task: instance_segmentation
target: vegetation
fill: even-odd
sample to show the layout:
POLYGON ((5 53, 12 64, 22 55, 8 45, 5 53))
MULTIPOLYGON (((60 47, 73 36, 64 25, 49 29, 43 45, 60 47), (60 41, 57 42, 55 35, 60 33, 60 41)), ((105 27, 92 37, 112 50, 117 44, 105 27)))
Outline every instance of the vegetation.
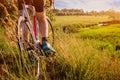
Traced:
POLYGON ((66 33, 75 33, 79 31, 79 28, 88 28, 92 26, 98 25, 99 23, 104 22, 111 20, 111 19, 108 18, 108 16, 57 16, 55 17, 56 21, 53 22, 56 27, 58 28, 62 28, 62 30, 66 33))
MULTIPOLYGON (((41 74, 40 79, 45 80, 120 80, 120 34, 120 26, 119 21, 117 22, 113 22, 113 17, 116 21, 116 17, 105 16, 91 16, 86 15, 82 16, 55 16, 55 21, 53 21, 53 23, 55 27, 55 46, 54 46, 57 52, 56 56, 54 57, 53 61, 50 61, 49 58, 41 59, 41 67, 40 65, 41 70, 41 74), (110 22, 106 26, 106 22, 110 22), (100 24, 105 24, 105 25, 98 25, 100 24)), ((34 68, 31 67, 27 68, 22 64, 19 50, 17 44, 15 28, 15 23, 17 19, 16 17, 17 13, 13 15, 11 10, 14 10, 12 9, 8 10, 8 8, 4 8, 7 6, 4 6, 3 11, 3 13, 5 9, 8 14, 9 14, 9 18, 7 15, 3 16, 0 16, 0 80, 34 80, 35 78, 35 73, 34 68)), ((0 12, 1 10, 1 4, 0 6, 0 12)), ((111 15, 113 14, 112 12, 111 15)))
POLYGON ((116 20, 120 19, 119 14, 120 16, 120 12, 118 11, 113 10, 115 9, 111 9, 104 11, 100 11, 99 12, 97 11, 92 10, 94 11, 88 11, 90 12, 86 11, 86 12, 82 9, 64 9, 58 10, 60 9, 54 9, 53 12, 58 16, 68 16, 77 15, 78 16, 82 15, 86 16, 84 15, 91 16, 91 15, 98 16, 106 16, 104 15, 108 16, 114 20, 118 19, 116 20))
MULTIPOLYGON (((120 49, 115 49, 117 42, 119 42, 120 25, 119 24, 115 24, 108 26, 101 26, 101 27, 94 25, 96 26, 90 26, 90 28, 84 28, 78 27, 79 31, 75 33, 64 33, 63 30, 63 26, 69 25, 73 26, 71 22, 74 24, 77 24, 77 18, 72 18, 76 16, 72 16, 71 19, 67 20, 65 16, 61 16, 61 18, 56 16, 56 21, 53 22, 55 26, 56 39, 55 40, 55 46, 54 46, 57 51, 57 55, 55 57, 53 62, 50 62, 49 59, 42 60, 41 65, 42 63, 41 69, 42 67, 41 79, 46 80, 50 80, 48 79, 55 80, 92 80, 90 79, 99 80, 103 80, 101 79, 108 80, 119 80, 120 64, 119 66, 120 60, 119 61, 120 54, 119 56, 120 49), (65 22, 59 22, 62 18, 65 22), (67 21, 71 23, 65 24, 67 21), (74 23, 75 20, 76 23, 74 23), (62 24, 62 25, 59 24, 63 23, 62 24)), ((34 69, 32 68, 28 69, 27 73, 24 67, 22 67, 19 54, 20 54, 16 44, 13 45, 15 46, 10 47, 8 43, 9 40, 8 40, 6 36, 3 36, 5 31, 1 26, 0 32, 2 37, 0 38, 1 42, 0 50, 1 68, 1 74, 0 76, 1 80, 9 79, 16 80, 20 80, 18 79, 25 80, 33 80, 35 75, 34 74, 34 69)), ((106 18, 106 21, 108 21, 107 17, 96 18, 93 16, 84 16, 86 19, 82 17, 81 15, 81 19, 85 20, 86 20, 87 24, 93 24, 95 20, 96 21, 99 20, 96 23, 100 22, 106 18), (89 22, 89 19, 91 19, 91 22, 89 22)), ((82 24, 85 25, 85 23, 82 24)))

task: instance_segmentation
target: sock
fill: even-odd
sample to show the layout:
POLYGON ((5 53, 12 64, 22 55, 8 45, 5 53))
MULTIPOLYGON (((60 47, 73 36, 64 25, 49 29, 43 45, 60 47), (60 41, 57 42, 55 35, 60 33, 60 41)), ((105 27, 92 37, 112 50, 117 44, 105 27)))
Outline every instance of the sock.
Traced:
POLYGON ((42 42, 47 41, 47 37, 42 37, 42 42))

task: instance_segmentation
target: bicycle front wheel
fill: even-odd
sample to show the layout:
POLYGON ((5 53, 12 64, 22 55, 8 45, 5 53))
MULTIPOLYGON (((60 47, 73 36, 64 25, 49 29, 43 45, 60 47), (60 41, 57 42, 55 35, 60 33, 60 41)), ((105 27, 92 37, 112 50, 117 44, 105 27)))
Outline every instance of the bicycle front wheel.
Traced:
POLYGON ((26 28, 27 30, 25 22, 25 18, 21 16, 20 16, 18 20, 17 27, 17 33, 18 43, 20 51, 22 54, 23 56, 23 53, 26 49, 27 44, 25 40, 25 29, 27 32, 26 28))
POLYGON ((27 69, 27 74, 28 74, 32 76, 31 73, 35 75, 35 76, 39 76, 39 63, 38 56, 36 54, 36 49, 34 48, 34 44, 33 35, 29 28, 27 22, 26 24, 25 18, 21 16, 18 20, 17 29, 17 33, 18 43, 20 51, 21 55, 20 53, 21 58, 21 62, 23 65, 22 64, 23 68, 24 70, 25 68, 25 72, 27 69), (28 50, 29 49, 31 50, 28 50))

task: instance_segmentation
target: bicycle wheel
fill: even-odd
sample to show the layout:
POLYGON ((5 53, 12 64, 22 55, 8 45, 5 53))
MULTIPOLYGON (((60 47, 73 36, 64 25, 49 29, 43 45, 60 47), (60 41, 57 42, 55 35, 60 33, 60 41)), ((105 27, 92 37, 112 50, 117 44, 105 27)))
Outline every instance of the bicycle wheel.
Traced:
POLYGON ((19 17, 17 25, 17 35, 19 48, 22 55, 22 57, 25 50, 26 52, 27 46, 26 48, 27 44, 27 42, 26 44, 24 33, 25 35, 25 26, 26 26, 24 17, 20 16, 22 17, 19 17))
POLYGON ((38 50, 40 53, 40 50, 36 48, 35 47, 34 45, 33 34, 28 27, 29 26, 25 20, 24 17, 21 17, 18 19, 17 30, 18 43, 21 55, 22 63, 25 68, 27 71, 28 74, 29 72, 29 76, 31 74, 34 69, 35 72, 34 73, 36 77, 39 77, 40 73, 39 66, 39 58, 37 52, 38 54, 38 50), (35 67, 32 67, 33 66, 35 67))
MULTIPOLYGON (((46 19, 48 23, 48 37, 47 35, 48 39, 48 41, 53 47, 54 45, 55 37, 54 32, 54 28, 50 19, 48 18, 50 17, 46 17, 46 19)), ((40 39, 42 43, 42 39, 41 35, 37 35, 39 36, 39 41, 40 39)), ((37 20, 37 24, 39 27, 39 24, 37 20)), ((38 29, 40 27, 36 28, 38 29)))
POLYGON ((50 17, 46 17, 46 18, 48 22, 48 42, 53 46, 54 46, 55 36, 54 32, 54 28, 50 19, 48 18, 50 17))

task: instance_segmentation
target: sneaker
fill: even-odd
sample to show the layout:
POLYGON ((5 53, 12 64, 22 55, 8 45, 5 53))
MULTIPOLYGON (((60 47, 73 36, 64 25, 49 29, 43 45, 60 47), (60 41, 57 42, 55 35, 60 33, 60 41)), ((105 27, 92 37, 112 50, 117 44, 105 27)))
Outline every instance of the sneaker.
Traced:
POLYGON ((45 53, 45 54, 49 55, 50 54, 55 54, 56 52, 54 48, 46 41, 43 41, 42 45, 42 49, 45 53))

